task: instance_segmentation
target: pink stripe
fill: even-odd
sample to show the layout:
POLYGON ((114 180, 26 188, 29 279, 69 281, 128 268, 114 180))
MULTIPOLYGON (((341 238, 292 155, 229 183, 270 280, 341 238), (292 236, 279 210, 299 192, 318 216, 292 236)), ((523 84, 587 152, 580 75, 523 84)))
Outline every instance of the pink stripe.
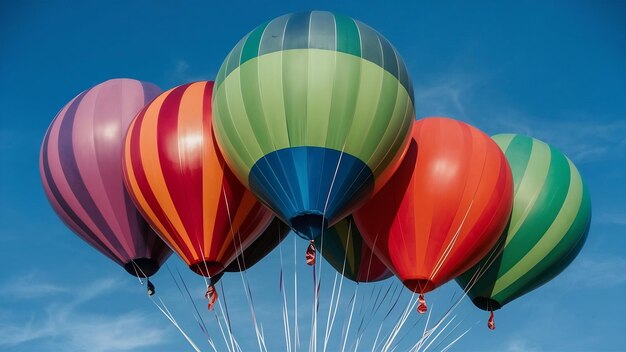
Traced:
MULTIPOLYGON (((121 258, 123 257, 111 244, 107 237, 103 234, 92 220, 73 193, 63 174, 59 153, 59 146, 58 142, 59 136, 59 130, 67 109, 71 104, 70 102, 63 110, 54 121, 50 129, 50 133, 48 153, 50 168, 50 172, 55 183, 61 195, 77 215, 98 237, 101 241, 109 246, 109 249, 121 258)), ((82 231, 78 232, 84 235, 82 231)))

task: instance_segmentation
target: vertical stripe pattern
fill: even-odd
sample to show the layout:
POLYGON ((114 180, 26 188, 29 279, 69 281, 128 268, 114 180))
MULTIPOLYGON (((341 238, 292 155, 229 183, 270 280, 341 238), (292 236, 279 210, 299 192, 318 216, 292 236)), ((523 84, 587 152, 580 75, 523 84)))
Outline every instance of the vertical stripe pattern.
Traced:
MULTIPOLYGON (((475 304, 483 309, 498 309, 503 305, 552 279, 571 263, 584 244, 588 232, 591 216, 591 204, 589 194, 576 167, 566 156, 552 146, 531 137, 511 134, 503 134, 492 137, 505 153, 511 167, 514 179, 515 193, 510 225, 502 235, 503 247, 497 248, 501 253, 469 292, 475 304)), ((485 265, 486 259, 457 279, 464 288, 470 281, 475 272, 485 265)))
POLYGON ((147 277, 153 274, 172 252, 148 225, 134 206, 124 186, 121 159, 125 133, 133 118, 145 104, 162 92, 155 85, 130 79, 113 79, 100 84, 82 93, 65 106, 54 119, 45 135, 40 154, 40 171, 44 190, 53 208, 66 225, 80 237, 99 251, 126 269, 132 274, 136 273, 131 261, 135 261, 147 277))
POLYGON ((226 166, 214 143, 211 124, 212 117, 211 100, 213 82, 204 81, 179 86, 162 94, 140 111, 127 132, 123 157, 124 174, 126 183, 135 203, 154 228, 158 229, 163 238, 193 270, 202 275, 212 276, 220 272, 263 232, 273 218, 272 213, 241 185, 226 166))
POLYGON ((356 282, 374 282, 384 280, 394 275, 374 254, 368 245, 364 242, 360 232, 356 225, 352 216, 348 216, 330 228, 324 231, 323 239, 320 237, 315 240, 316 247, 320 252, 326 261, 345 277, 356 282))
POLYGON ((323 215, 329 224, 339 221, 384 184, 396 169, 408 143, 410 131, 414 118, 412 85, 405 65, 397 51, 384 37, 366 25, 350 18, 328 12, 312 11, 281 16, 258 27, 243 38, 227 56, 219 71, 213 96, 214 124, 216 139, 229 166, 241 181, 278 215, 306 238, 319 235, 319 229, 304 229, 291 219, 303 214, 323 215), (346 176, 350 181, 337 184, 331 182, 335 175, 346 176), (290 172, 290 166, 298 164, 299 172, 290 172))
POLYGON ((459 121, 446 118, 427 118, 416 122, 413 129, 413 141, 401 166, 391 180, 377 195, 354 214, 356 222, 366 242, 374 248, 375 252, 395 273, 410 290, 422 293, 430 291, 462 273, 475 264, 493 247, 504 228, 511 212, 513 193, 513 182, 510 168, 504 155, 496 143, 478 129, 459 121))

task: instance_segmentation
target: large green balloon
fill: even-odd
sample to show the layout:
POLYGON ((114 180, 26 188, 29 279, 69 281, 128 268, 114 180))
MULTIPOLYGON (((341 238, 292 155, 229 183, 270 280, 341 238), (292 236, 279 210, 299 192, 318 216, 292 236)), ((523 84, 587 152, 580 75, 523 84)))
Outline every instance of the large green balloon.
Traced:
POLYGON ((408 143, 409 132, 414 119, 413 104, 413 88, 404 63, 389 41, 367 25, 348 17, 321 11, 311 11, 278 17, 256 28, 242 39, 227 56, 217 75, 213 96, 214 130, 219 147, 234 174, 280 217, 303 236, 312 239, 318 236, 321 229, 342 219, 383 185, 397 167, 408 143))
POLYGON ((473 302, 478 308, 492 311, 544 284, 556 276, 570 264, 582 248, 588 233, 591 217, 591 204, 588 191, 576 167, 564 154, 545 143, 530 137, 512 134, 501 134, 492 137, 505 153, 512 170, 514 182, 514 202, 509 226, 503 234, 501 245, 496 247, 478 264, 458 278, 457 282, 464 288, 472 285, 473 277, 483 274, 467 292, 473 302))

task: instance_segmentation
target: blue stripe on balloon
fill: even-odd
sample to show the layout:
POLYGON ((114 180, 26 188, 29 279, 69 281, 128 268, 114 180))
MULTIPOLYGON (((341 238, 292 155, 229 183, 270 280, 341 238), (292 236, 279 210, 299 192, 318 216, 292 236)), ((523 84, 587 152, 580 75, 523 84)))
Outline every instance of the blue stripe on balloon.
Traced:
POLYGON ((251 169, 248 182, 252 190, 267 205, 304 238, 312 239, 320 235, 322 228, 346 216, 338 211, 350 211, 362 199, 367 198, 372 194, 374 187, 374 178, 372 172, 366 164, 354 156, 336 150, 320 147, 302 146, 277 150, 259 159, 251 169), (322 223, 322 215, 326 221, 322 223))

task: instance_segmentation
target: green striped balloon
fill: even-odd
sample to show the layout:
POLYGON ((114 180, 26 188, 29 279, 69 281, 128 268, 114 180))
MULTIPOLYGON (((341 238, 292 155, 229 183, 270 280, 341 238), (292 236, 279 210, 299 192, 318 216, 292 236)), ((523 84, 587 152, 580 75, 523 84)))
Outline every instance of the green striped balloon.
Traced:
POLYGON ((478 264, 456 279, 459 285, 465 289, 469 288, 468 294, 478 308, 492 311, 544 284, 556 276, 570 264, 582 248, 588 233, 591 217, 591 203, 588 190, 574 164, 562 153, 548 144, 530 137, 513 134, 501 134, 492 137, 504 152, 511 167, 514 181, 514 202, 509 225, 501 237, 501 242, 478 264))
POLYGON ((216 139, 225 159, 233 173, 279 216, 300 233, 311 239, 320 234, 318 224, 331 225, 347 215, 384 184, 395 170, 408 144, 410 128, 414 119, 413 88, 405 64, 392 44, 370 27, 352 18, 324 11, 312 11, 285 15, 261 25, 245 36, 227 56, 217 75, 213 97, 213 120, 216 139))
POLYGON ((366 244, 351 214, 330 228, 325 230, 323 236, 319 237, 315 239, 315 245, 317 249, 331 266, 345 277, 356 282, 374 282, 383 280, 393 276, 393 273, 376 257, 374 253, 366 244))

